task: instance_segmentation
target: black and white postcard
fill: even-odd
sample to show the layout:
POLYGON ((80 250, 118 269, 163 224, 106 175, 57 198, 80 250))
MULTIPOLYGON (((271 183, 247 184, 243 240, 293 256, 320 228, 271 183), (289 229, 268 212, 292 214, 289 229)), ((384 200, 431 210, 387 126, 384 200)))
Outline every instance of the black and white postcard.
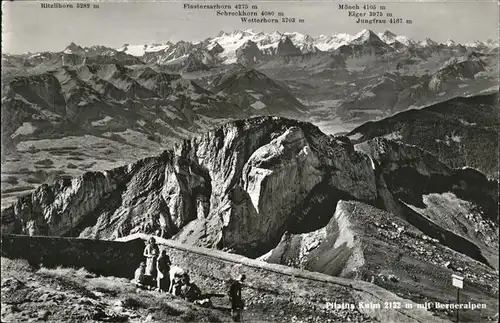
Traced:
POLYGON ((295 323, 354 322, 499 322, 499 5, 496 0, 303 1, 211 1, 14 0, 2 2, 1 147, 1 322, 291 322, 295 323))

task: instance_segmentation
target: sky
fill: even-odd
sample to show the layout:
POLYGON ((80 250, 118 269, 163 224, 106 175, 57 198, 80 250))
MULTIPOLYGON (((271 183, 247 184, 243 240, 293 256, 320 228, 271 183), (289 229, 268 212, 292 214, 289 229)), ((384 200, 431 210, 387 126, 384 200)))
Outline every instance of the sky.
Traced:
MULTIPOLYGON (((213 4, 218 2, 206 1, 184 1, 154 2, 137 0, 121 2, 86 1, 91 4, 98 3, 100 9, 42 9, 38 1, 2 1, 2 52, 11 53, 46 51, 61 51, 72 41, 81 46, 104 45, 117 48, 126 43, 131 44, 184 40, 194 41, 216 36, 221 30, 227 31, 252 29, 256 31, 271 32, 276 30, 282 32, 299 32, 315 36, 342 33, 355 34, 364 29, 370 29, 376 32, 382 32, 387 29, 398 35, 404 35, 420 41, 428 37, 441 43, 449 39, 462 43, 478 40, 498 39, 499 25, 499 6, 495 1, 441 2, 377 2, 376 6, 384 5, 394 17, 412 20, 412 24, 357 24, 355 18, 348 16, 348 11, 338 9, 338 2, 326 1, 289 1, 243 2, 257 5, 259 15, 263 10, 282 11, 286 16, 304 19, 305 23, 285 24, 243 24, 238 17, 217 17, 214 10, 185 10, 183 4, 213 4)), ((219 4, 237 4, 231 1, 218 1, 219 4)), ((58 1, 48 0, 44 3, 54 3, 58 1)))

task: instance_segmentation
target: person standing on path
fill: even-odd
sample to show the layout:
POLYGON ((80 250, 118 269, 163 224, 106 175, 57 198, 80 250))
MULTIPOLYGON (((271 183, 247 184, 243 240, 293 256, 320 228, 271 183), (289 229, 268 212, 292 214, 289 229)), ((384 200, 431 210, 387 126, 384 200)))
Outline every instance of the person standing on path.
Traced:
POLYGON ((236 322, 240 322, 242 317, 242 311, 244 307, 242 296, 242 285, 246 277, 243 273, 237 280, 230 280, 229 287, 229 297, 231 304, 231 315, 232 319, 236 322))
POLYGON ((146 262, 145 275, 149 277, 150 282, 148 283, 152 283, 152 280, 156 277, 157 273, 156 268, 157 257, 159 256, 159 249, 154 238, 152 237, 151 237, 148 242, 148 243, 145 248, 143 254, 146 258, 146 262))
POLYGON ((157 261, 157 285, 158 291, 162 291, 165 292, 169 291, 170 283, 170 270, 171 262, 169 257, 166 253, 166 250, 163 249, 157 261))

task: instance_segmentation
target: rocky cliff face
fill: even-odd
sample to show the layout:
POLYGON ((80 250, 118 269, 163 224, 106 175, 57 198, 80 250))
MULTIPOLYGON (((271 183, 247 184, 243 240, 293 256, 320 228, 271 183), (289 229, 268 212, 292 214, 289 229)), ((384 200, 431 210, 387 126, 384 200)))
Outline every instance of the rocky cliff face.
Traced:
POLYGON ((200 137, 185 141, 157 157, 144 159, 134 164, 104 172, 90 172, 79 178, 58 180, 53 186, 43 185, 32 194, 20 198, 14 206, 6 210, 2 225, 4 232, 50 235, 68 235, 110 239, 137 232, 156 233, 196 245, 224 248, 254 256, 261 255, 275 246, 285 231, 300 234, 318 230, 329 222, 340 199, 361 201, 371 204, 405 219, 420 230, 451 248, 496 268, 499 260, 492 255, 499 245, 495 242, 498 235, 498 197, 496 184, 477 171, 450 169, 428 153, 418 148, 379 138, 358 144, 355 149, 347 138, 326 136, 311 124, 277 117, 260 117, 226 124, 200 137))
MULTIPOLYGON (((259 259, 267 261, 343 277, 369 281, 413 300, 440 301, 453 298, 453 291, 448 289, 449 275, 459 272, 475 288, 466 290, 470 299, 481 299, 493 305, 498 297, 498 283, 498 182, 489 180, 480 172, 470 169, 452 169, 439 162, 437 158, 415 146, 406 145, 383 138, 376 138, 356 145, 355 150, 363 152, 370 157, 376 180, 376 201, 366 202, 337 200, 333 203, 324 204, 323 208, 330 212, 327 223, 321 227, 304 231, 291 228, 285 232, 277 246, 259 259), (435 290, 444 291, 441 295, 436 294, 435 290)), ((477 320, 473 313, 468 320, 477 320)))
MULTIPOLYGON (((370 157, 376 180, 376 200, 372 204, 380 210, 385 210, 409 223, 412 227, 444 245, 460 253, 494 268, 498 268, 498 258, 496 254, 498 250, 498 214, 496 209, 498 204, 498 182, 488 180, 482 173, 469 169, 451 169, 441 163, 433 156, 414 146, 403 145, 386 139, 377 138, 355 146, 356 150, 365 152, 370 157)), ((333 203, 328 206, 331 218, 329 223, 319 231, 310 230, 306 231, 289 230, 273 253, 265 256, 273 261, 302 266, 304 255, 308 249, 314 249, 318 242, 330 237, 329 241, 334 245, 329 249, 333 255, 331 260, 324 260, 324 266, 335 266, 327 270, 330 274, 337 275, 353 271, 352 263, 364 263, 348 223, 350 217, 345 217, 345 209, 333 203), (307 241, 308 246, 304 247, 301 241, 307 241)), ((323 273, 327 269, 319 268, 323 273)), ((363 208, 369 207, 364 204, 363 208)))
POLYGON ((12 219, 8 224, 4 217, 3 230, 31 234, 56 235, 74 235, 99 238, 114 238, 139 231, 152 233, 158 231, 164 236, 199 245, 225 247, 243 253, 257 255, 272 248, 283 233, 290 227, 300 227, 303 222, 317 228, 326 220, 313 214, 314 208, 308 209, 324 197, 322 187, 329 187, 327 198, 331 201, 343 196, 364 200, 376 200, 375 176, 368 157, 354 151, 351 146, 325 135, 310 124, 274 117, 263 117, 227 124, 198 138, 186 141, 158 157, 142 160, 133 165, 102 173, 96 172, 68 181, 60 181, 51 186, 44 185, 31 194, 19 199, 16 204, 5 212, 12 219))
POLYGON ((451 248, 496 268, 499 262, 492 254, 498 247, 497 186, 480 173, 472 170, 452 170, 419 148, 379 138, 358 144, 355 149, 347 138, 327 136, 312 124, 276 117, 260 117, 226 124, 197 138, 186 140, 157 157, 144 159, 134 164, 104 172, 90 172, 79 178, 58 180, 54 185, 43 185, 32 194, 20 198, 15 205, 5 211, 2 226, 4 232, 50 235, 67 235, 111 239, 137 232, 156 233, 195 245, 223 248, 253 256, 261 255, 277 245, 281 236, 287 231, 296 234, 308 233, 324 227, 332 217, 340 199, 361 201, 371 204, 405 219, 420 230, 451 248))

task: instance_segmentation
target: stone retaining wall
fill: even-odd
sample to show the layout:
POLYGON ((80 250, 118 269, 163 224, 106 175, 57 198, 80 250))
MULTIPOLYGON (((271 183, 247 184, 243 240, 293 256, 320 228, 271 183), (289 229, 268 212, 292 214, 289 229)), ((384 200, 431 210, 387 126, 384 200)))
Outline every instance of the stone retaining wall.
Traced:
MULTIPOLYGON (((281 265, 271 264, 237 255, 215 250, 185 245, 171 240, 156 238, 160 248, 166 249, 174 265, 190 270, 191 275, 195 281, 199 279, 214 283, 212 292, 223 292, 223 282, 242 273, 247 276, 247 288, 260 295, 272 294, 281 299, 293 301, 304 300, 320 307, 325 307, 327 303, 345 303, 358 305, 361 301, 367 304, 379 304, 383 306, 384 302, 399 302, 403 304, 411 303, 415 305, 413 309, 359 309, 359 311, 384 322, 443 322, 426 310, 417 308, 415 304, 377 286, 361 281, 355 281, 297 269, 281 265)), ((84 267, 88 270, 102 275, 132 278, 134 272, 140 262, 145 259, 142 255, 145 243, 149 236, 142 234, 137 234, 114 241, 69 238, 11 235, 2 235, 1 250, 2 257, 26 259, 32 263, 48 266, 84 267)))
POLYGON ((14 235, 1 235, 1 256, 13 259, 19 258, 28 260, 32 264, 41 264, 47 267, 61 266, 66 267, 85 268, 92 272, 102 275, 133 278, 134 272, 138 265, 143 259, 144 242, 141 240, 132 240, 125 242, 57 237, 14 235))

